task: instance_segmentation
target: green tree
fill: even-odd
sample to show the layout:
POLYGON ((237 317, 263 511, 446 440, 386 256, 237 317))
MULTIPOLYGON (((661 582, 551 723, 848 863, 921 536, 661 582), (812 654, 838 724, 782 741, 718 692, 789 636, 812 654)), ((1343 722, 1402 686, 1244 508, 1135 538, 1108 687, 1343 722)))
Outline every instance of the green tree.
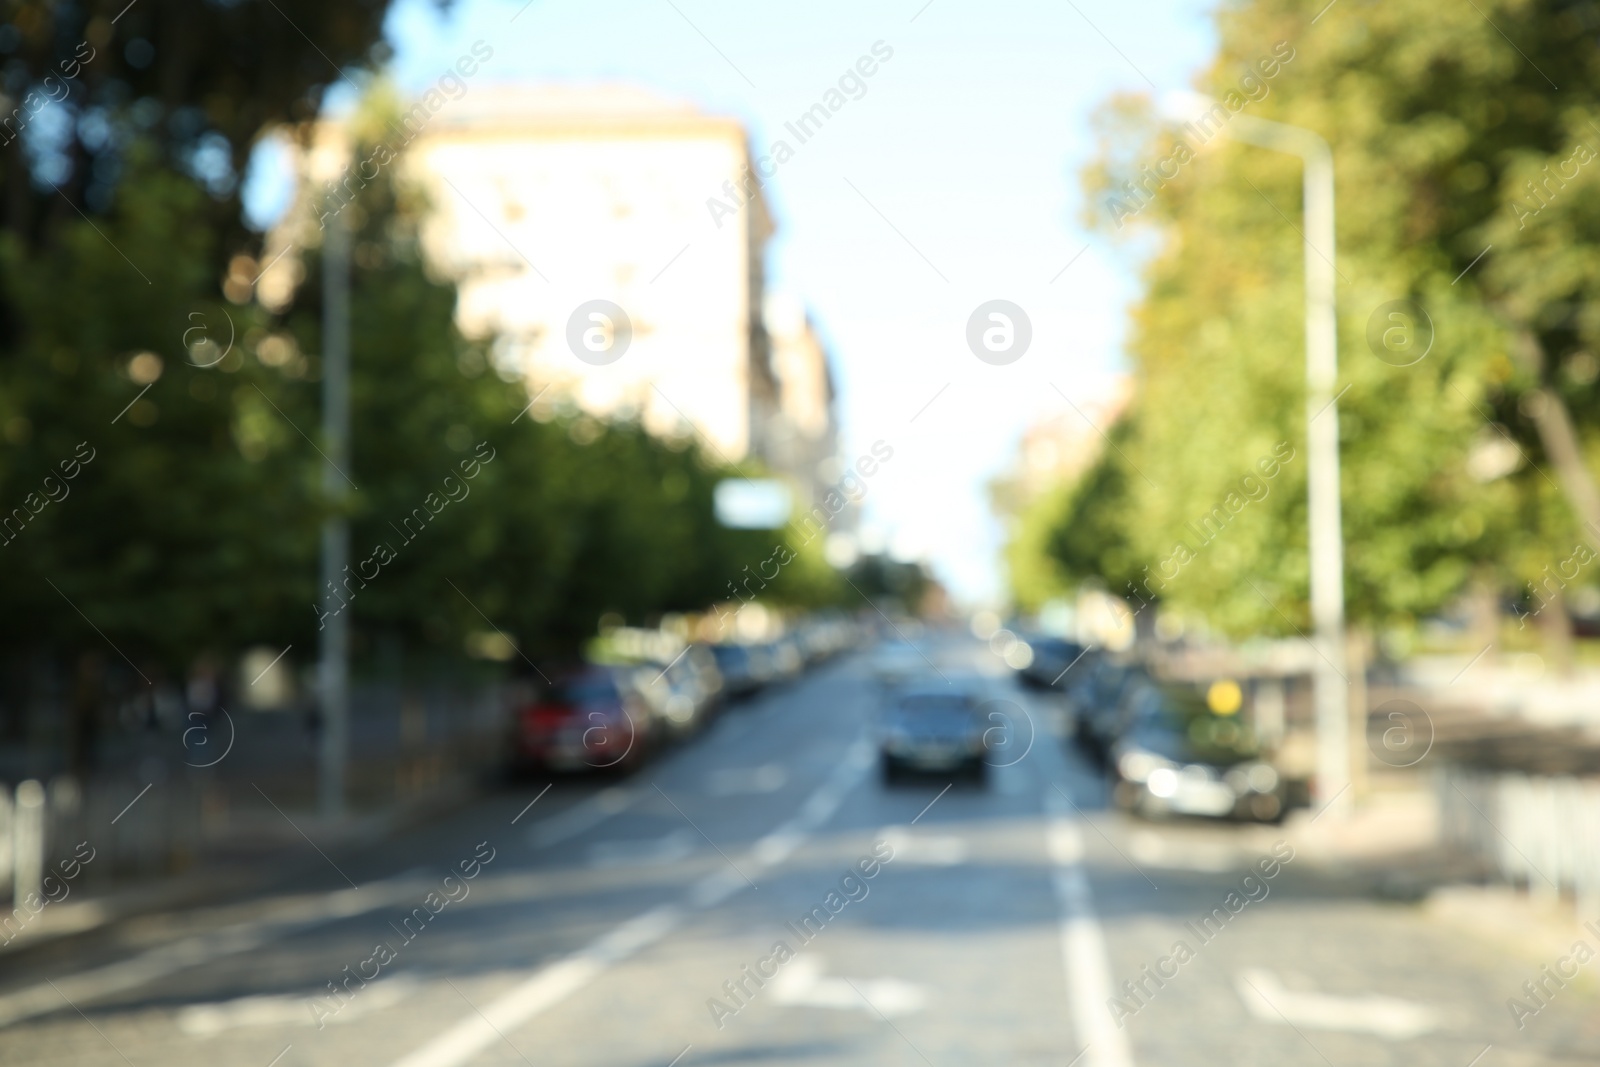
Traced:
MULTIPOLYGON (((640 624, 666 611, 700 610, 731 595, 724 588, 771 549, 766 536, 721 528, 712 517, 713 486, 722 475, 692 442, 663 442, 630 422, 603 422, 571 410, 552 418, 529 405, 523 380, 492 372, 485 345, 461 338, 454 325, 455 288, 427 276, 417 233, 429 206, 418 189, 396 179, 393 163, 358 191, 339 218, 352 229, 352 460, 352 581, 347 587, 358 637, 386 635, 407 646, 452 656, 470 634, 499 628, 531 655, 573 656, 607 612, 640 624)), ((294 350, 313 354, 321 344, 321 257, 310 254, 292 306, 283 312, 281 330, 257 344, 258 358, 290 336, 294 350)), ((357 158, 367 158, 396 106, 393 96, 380 88, 353 121, 357 158)), ((315 355, 296 403, 316 410, 315 355)), ((319 242, 321 230, 308 218, 302 228, 306 243, 319 242)), ((308 598, 300 608, 308 624, 318 613, 308 598)))
POLYGON ((255 139, 273 123, 310 120, 319 112, 324 88, 339 81, 356 87, 363 66, 383 63, 388 52, 380 37, 388 0, 275 0, 271 3, 185 3, 180 0, 88 0, 76 4, 43 0, 5 0, 0 18, 0 86, 6 101, 0 120, 0 200, 4 229, 32 250, 45 248, 58 224, 82 211, 97 217, 113 210, 121 184, 141 172, 131 164, 138 153, 152 158, 156 166, 187 178, 207 195, 192 205, 195 223, 218 235, 209 252, 216 270, 250 239, 239 214, 239 181, 255 139))
MULTIPOLYGON (((1402 624, 1445 603, 1485 570, 1507 580, 1570 542, 1572 519, 1552 504, 1553 485, 1531 466, 1499 478, 1481 460, 1499 422, 1541 469, 1549 465, 1517 406, 1535 380, 1514 353, 1519 334, 1533 333, 1549 376, 1588 340, 1541 324, 1582 290, 1591 241, 1577 222, 1513 240, 1512 193, 1546 161, 1568 158, 1578 127, 1592 111, 1596 53, 1576 27, 1584 17, 1581 5, 1516 0, 1442 12, 1417 3, 1336 5, 1317 21, 1287 0, 1257 0, 1222 12, 1220 53, 1199 84, 1222 101, 1250 76, 1267 90, 1248 113, 1314 129, 1333 146, 1338 194, 1340 414, 1348 604, 1353 620, 1402 624), (1385 304, 1403 298, 1425 307, 1435 336, 1425 359, 1368 346, 1369 321, 1387 327, 1385 304), (1294 51, 1270 79, 1255 64, 1280 42, 1294 51), (1467 268, 1498 235, 1495 252, 1473 272, 1467 268), (1569 236, 1579 248, 1552 249, 1569 236)), ((1236 633, 1306 628, 1303 284, 1298 160, 1218 137, 1202 146, 1190 135, 1193 157, 1160 185, 1128 227, 1156 238, 1129 346, 1139 384, 1136 421, 1126 452, 1135 469, 1128 504, 1109 517, 1072 511, 1063 525, 1098 526, 1105 550, 1123 540, 1156 564, 1192 554, 1159 589, 1164 600, 1236 633), (1250 502, 1210 540, 1185 532, 1219 505, 1280 441, 1296 449, 1261 500, 1250 502)), ((1142 175, 1140 165, 1172 158, 1177 140, 1141 101, 1121 98, 1102 112, 1103 151, 1086 176, 1094 223, 1112 234, 1127 217, 1104 206, 1142 175)), ((1592 211, 1575 187, 1546 210, 1592 211)), ((1561 388, 1586 396, 1581 358, 1561 388)))
POLYGON ((221 640, 284 625, 284 583, 308 597, 310 552, 317 506, 302 460, 283 452, 247 461, 237 445, 238 428, 253 407, 283 397, 276 376, 242 356, 243 338, 260 316, 209 299, 211 237, 191 222, 200 192, 187 182, 153 168, 126 180, 118 193, 126 205, 97 227, 85 221, 62 223, 57 241, 31 255, 11 236, 0 247, 5 300, 27 313, 0 369, 0 414, 10 445, 0 453, 0 493, 15 527, 7 527, 10 580, 0 586, 10 636, 22 644, 49 640, 60 647, 105 649, 96 627, 126 655, 150 671, 174 671, 221 640), (93 457, 62 490, 62 499, 32 512, 82 444, 93 457), (124 255, 151 277, 147 288, 124 255), (188 349, 210 336, 214 345, 188 349))

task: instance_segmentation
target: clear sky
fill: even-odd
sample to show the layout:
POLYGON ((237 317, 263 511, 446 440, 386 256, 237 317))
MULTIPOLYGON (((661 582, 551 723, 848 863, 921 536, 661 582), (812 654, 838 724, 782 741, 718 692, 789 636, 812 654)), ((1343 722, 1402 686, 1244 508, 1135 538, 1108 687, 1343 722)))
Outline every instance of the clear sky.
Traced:
POLYGON ((444 14, 429 0, 398 0, 389 18, 395 77, 404 89, 423 89, 480 38, 495 50, 471 86, 492 82, 622 83, 649 88, 746 121, 758 147, 785 137, 797 151, 766 187, 779 229, 769 253, 769 285, 803 297, 831 346, 839 380, 845 455, 854 457, 882 438, 896 454, 870 484, 864 513, 897 551, 925 556, 957 595, 968 601, 999 595, 1001 531, 988 510, 984 483, 1010 461, 1025 424, 1101 394, 1119 368, 1127 305, 1137 294, 1136 265, 1128 256, 1082 234, 1078 171, 1094 147, 1088 121, 1094 107, 1116 90, 1159 92, 1186 87, 1215 47, 1209 3, 1198 0, 1027 2, 1020 0, 898 0, 894 3, 687 0, 460 0, 444 14), (1033 341, 1020 361, 998 367, 978 361, 966 343, 967 322, 977 305, 992 299, 1010 300, 1032 319, 1033 341), (894 51, 853 99, 804 145, 795 145, 782 126, 814 104, 879 40, 894 51))

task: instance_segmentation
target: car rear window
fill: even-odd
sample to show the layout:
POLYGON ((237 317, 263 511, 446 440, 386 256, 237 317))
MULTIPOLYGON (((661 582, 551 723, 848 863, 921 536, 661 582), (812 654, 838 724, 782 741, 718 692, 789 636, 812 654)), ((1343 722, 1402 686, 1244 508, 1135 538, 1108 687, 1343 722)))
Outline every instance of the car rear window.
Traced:
POLYGON ((968 697, 939 694, 918 694, 902 698, 897 705, 897 710, 903 713, 913 715, 936 715, 971 714, 975 709, 974 703, 968 697))
POLYGON ((1180 759, 1197 759, 1209 762, 1226 762, 1255 755, 1258 745, 1252 729, 1236 715, 1222 716, 1212 713, 1202 693, 1183 687, 1153 687, 1139 698, 1134 731, 1141 744, 1161 754, 1180 759))

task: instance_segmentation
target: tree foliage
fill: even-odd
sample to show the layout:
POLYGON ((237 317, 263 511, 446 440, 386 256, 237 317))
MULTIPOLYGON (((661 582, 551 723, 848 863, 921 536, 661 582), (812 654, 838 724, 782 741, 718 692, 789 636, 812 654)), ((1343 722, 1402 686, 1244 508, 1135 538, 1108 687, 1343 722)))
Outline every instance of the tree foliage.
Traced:
MULTIPOLYGON (((1591 287, 1595 280, 1595 166, 1568 164, 1557 196, 1531 201, 1526 182, 1572 157, 1579 140, 1600 149, 1595 5, 1519 0, 1443 9, 1420 3, 1340 3, 1311 25, 1308 9, 1284 0, 1249 0, 1220 13, 1221 48, 1198 87, 1221 100, 1277 42, 1288 42, 1295 54, 1245 113, 1316 130, 1330 142, 1336 167, 1340 423, 1347 599, 1352 618, 1380 624, 1406 621, 1441 607, 1477 574, 1512 585, 1569 553, 1576 528, 1520 403, 1532 387, 1550 383, 1573 408, 1586 447, 1593 448, 1595 406, 1591 287), (1517 356, 1517 337, 1526 332, 1547 357, 1540 368, 1517 356), (1493 461, 1507 435, 1530 460, 1493 461), (1426 310, 1392 320, 1390 304, 1403 299, 1426 310), (1536 219, 1517 209, 1518 199, 1544 207, 1536 219)), ((1156 572, 1177 555, 1192 556, 1156 588, 1166 602, 1233 632, 1289 632, 1307 626, 1304 320, 1299 160, 1219 136, 1200 146, 1121 233, 1103 204, 1146 164, 1171 157, 1176 137, 1146 101, 1120 97, 1101 112, 1102 152, 1085 176, 1092 223, 1149 256, 1129 347, 1139 389, 1124 453, 1108 455, 1075 493, 1050 552, 1062 562, 1125 551, 1156 572), (1297 455, 1211 539, 1191 532, 1282 441, 1297 455)))
MULTIPOLYGON (((313 654, 319 626, 319 528, 333 505, 321 486, 322 262, 315 217, 295 250, 301 280, 287 305, 252 298, 259 262, 239 221, 236 188, 194 165, 210 134, 223 138, 232 175, 263 126, 311 117, 337 66, 373 57, 381 4, 279 5, 321 44, 293 43, 261 20, 283 17, 272 6, 202 5, 180 26, 182 10, 162 0, 140 0, 113 29, 100 9, 21 4, 0 37, 6 92, 24 95, 85 32, 97 51, 75 80, 92 91, 50 104, 0 160, 10 214, 0 236, 0 465, 0 634, 37 664, 75 665, 85 716, 111 696, 182 678, 199 659, 221 664, 249 645, 294 646, 296 659, 313 654), (40 142, 49 114, 73 118, 56 141, 40 142), (139 41, 154 42, 156 68, 147 72, 139 41)), ((507 381, 454 325, 455 289, 425 270, 416 233, 427 205, 387 167, 340 216, 352 229, 352 449, 347 467, 352 571, 345 588, 358 661, 382 647, 430 658, 458 658, 475 634, 502 632, 531 660, 572 655, 605 612, 643 623, 667 611, 704 610, 773 549, 773 535, 720 528, 711 501, 722 471, 690 441, 660 441, 629 422, 604 423, 570 410, 532 410, 522 380, 507 381)), ((811 550, 767 594, 778 603, 821 603, 837 595, 838 577, 811 550)))

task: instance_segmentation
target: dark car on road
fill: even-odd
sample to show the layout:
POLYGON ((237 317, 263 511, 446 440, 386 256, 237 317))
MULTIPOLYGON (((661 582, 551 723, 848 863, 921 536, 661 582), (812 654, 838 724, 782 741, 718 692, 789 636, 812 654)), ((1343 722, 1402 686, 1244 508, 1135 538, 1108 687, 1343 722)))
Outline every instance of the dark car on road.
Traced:
POLYGON ((516 715, 515 761, 521 768, 576 772, 633 769, 643 761, 652 739, 652 713, 635 691, 625 670, 593 665, 562 672, 516 715))
POLYGON ((892 784, 907 772, 959 774, 981 783, 986 777, 985 746, 986 724, 977 695, 943 688, 902 690, 891 696, 883 712, 880 736, 882 773, 885 781, 892 784))
POLYGON ((1068 690, 1068 703, 1075 735, 1079 743, 1094 759, 1103 762, 1107 759, 1111 748, 1128 723, 1127 699, 1138 686, 1149 683, 1148 675, 1138 665, 1119 663, 1109 658, 1101 657, 1096 659, 1068 690))
POLYGON ((1261 758, 1253 729, 1235 713, 1224 715, 1212 711, 1203 694, 1188 686, 1143 684, 1129 698, 1130 725, 1112 747, 1113 798, 1118 807, 1148 815, 1176 814, 1274 821, 1284 813, 1286 787, 1277 771, 1261 758))
POLYGON ((1076 642, 1054 637, 1035 637, 1028 641, 1032 655, 1026 666, 1017 671, 1022 684, 1036 688, 1064 688, 1067 682, 1066 674, 1084 655, 1086 647, 1076 642))
POLYGON ((719 644, 711 646, 711 652, 722 678, 725 695, 732 700, 754 693, 761 688, 761 681, 757 674, 750 650, 747 646, 739 644, 719 644))

